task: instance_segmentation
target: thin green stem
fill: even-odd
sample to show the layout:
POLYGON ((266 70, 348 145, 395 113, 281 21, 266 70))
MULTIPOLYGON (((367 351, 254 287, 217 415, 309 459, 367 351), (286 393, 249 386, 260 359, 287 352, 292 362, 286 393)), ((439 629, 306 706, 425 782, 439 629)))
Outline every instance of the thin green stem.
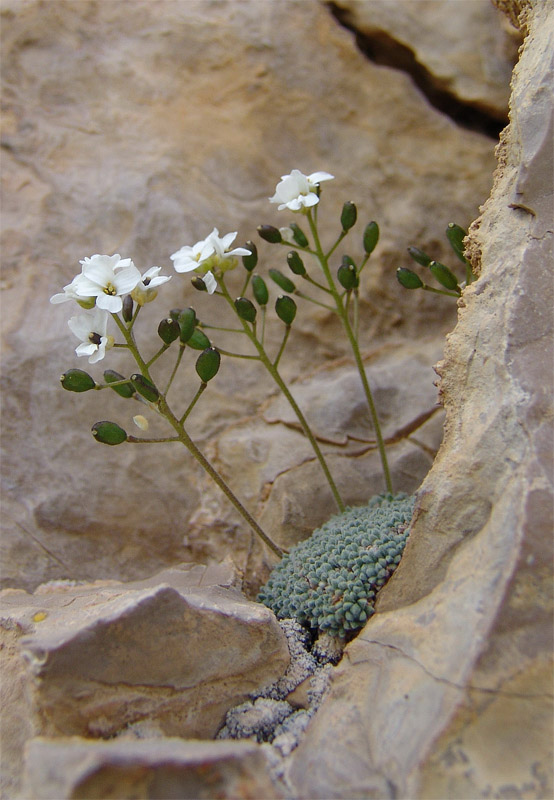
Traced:
MULTIPOLYGON (((324 457, 306 419, 280 374, 269 358, 262 344, 256 337, 247 322, 241 319, 245 331, 258 353, 259 358, 287 399, 298 419, 304 432, 310 443, 325 475, 340 511, 344 511, 345 507, 328 467, 324 457)), ((220 282, 224 296, 231 308, 235 310, 233 301, 222 278, 220 282)))
POLYGON ((330 250, 327 252, 326 257, 328 259, 336 249, 340 243, 345 237, 347 235, 347 231, 343 230, 330 250))
POLYGON ((185 348, 184 344, 180 344, 178 353, 176 361, 172 371, 165 389, 164 394, 167 395, 174 379, 183 356, 185 348))
POLYGON ((451 291, 438 289, 427 285, 428 284, 423 284, 422 288, 423 290, 446 295, 450 296, 459 297, 461 292, 453 292, 451 291))
POLYGON ((156 354, 147 362, 147 366, 150 367, 165 351, 169 348, 169 344, 163 344, 162 346, 156 354))
POLYGON ((315 299, 297 290, 293 293, 297 296, 307 301, 324 308, 336 314, 336 309, 329 305, 315 299))
POLYGON ((234 358, 246 359, 255 360, 259 360, 259 357, 257 355, 247 354, 234 353, 230 351, 225 350, 218 346, 217 345, 217 350, 223 355, 234 358))
MULTIPOLYGON (((300 276, 315 286, 319 289, 329 294, 331 294, 330 290, 322 284, 316 281, 307 274, 300 276)), ((312 254, 317 258, 317 254, 312 254)))
POLYGON ((283 353, 290 334, 291 326, 287 325, 285 329, 285 333, 278 353, 276 358, 273 364, 274 368, 277 369, 280 360, 283 353))
POLYGON ((357 339, 353 331, 340 294, 337 290, 330 271, 328 260, 323 251, 319 237, 316 223, 309 208, 307 216, 314 240, 318 258, 335 301, 336 307, 349 341, 355 360, 362 384, 376 436, 387 492, 393 493, 392 484, 385 447, 384 441, 375 405, 363 363, 357 339))
POLYGON ((354 334, 357 342, 359 339, 359 292, 357 288, 355 288, 353 294, 354 298, 353 303, 353 310, 354 330, 354 334))
POLYGON ((175 442, 180 441, 178 436, 174 437, 152 438, 136 437, 128 434, 126 441, 129 443, 156 443, 175 442))
POLYGON ((194 397, 186 410, 182 416, 179 420, 180 425, 183 425, 189 415, 196 404, 198 400, 204 391, 207 387, 207 383, 202 382, 194 397))
POLYGON ((243 334, 245 332, 241 329, 238 329, 208 324, 209 323, 199 322, 198 327, 202 329, 218 330, 226 332, 230 332, 243 334))

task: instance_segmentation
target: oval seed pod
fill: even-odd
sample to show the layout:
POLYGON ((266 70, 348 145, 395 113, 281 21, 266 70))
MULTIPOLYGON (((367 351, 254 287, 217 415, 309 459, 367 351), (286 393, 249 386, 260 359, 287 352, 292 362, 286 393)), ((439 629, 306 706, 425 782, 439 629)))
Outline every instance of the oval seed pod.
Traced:
POLYGON ((254 275, 252 278, 252 288, 254 296, 256 300, 260 306, 264 306, 267 304, 269 297, 269 293, 265 282, 262 277, 258 275, 254 275))
POLYGON ((287 277, 283 273, 276 269, 269 269, 269 275, 272 280, 282 289, 287 292, 291 293, 295 291, 296 287, 294 283, 287 277))
POLYGON ((71 369, 61 375, 60 380, 62 387, 66 390, 79 393, 91 390, 95 388, 96 384, 93 378, 89 374, 82 370, 78 369, 71 369))
POLYGON ((258 255, 256 245, 250 240, 245 243, 245 249, 250 250, 251 255, 243 256, 242 259, 243 266, 250 272, 257 266, 258 260, 258 255))
POLYGON ((183 310, 179 308, 175 308, 170 310, 168 317, 172 319, 173 320, 177 320, 178 322, 179 317, 183 310))
POLYGON ((122 316, 125 322, 130 322, 132 318, 133 314, 133 300, 130 294, 124 297, 122 303, 122 316))
POLYGON ((275 305, 275 310, 278 316, 286 325, 290 326, 295 319, 297 308, 295 301, 290 297, 286 295, 282 295, 277 298, 275 305))
POLYGON ((295 251, 290 251, 287 255, 287 262, 289 267, 294 274, 302 276, 306 274, 306 270, 302 260, 298 253, 295 251))
POLYGON ((280 232, 276 227, 269 225, 260 225, 257 229, 258 233, 262 239, 270 243, 280 243, 282 240, 282 236, 280 232))
POLYGON ((93 424, 91 431, 96 440, 107 445, 117 445, 122 443, 127 440, 127 434, 125 430, 115 423, 110 421, 101 421, 93 424))
POLYGON ((337 277, 340 284, 348 291, 355 289, 359 286, 359 280, 356 268, 353 263, 345 263, 344 260, 337 272, 337 277))
POLYGON ((421 288, 425 285, 417 274, 411 270, 406 268, 401 267, 396 270, 396 276, 400 284, 407 289, 416 289, 421 288))
POLYGON ((368 255, 372 253, 378 243, 379 237, 379 226, 375 221, 371 221, 365 228, 363 236, 363 246, 365 251, 368 255))
POLYGON ((357 209, 354 203, 350 201, 344 203, 341 214, 341 218, 340 218, 343 231, 347 231, 351 229, 355 224, 357 220, 357 209))
POLYGON ((193 308, 186 308, 179 315, 178 320, 180 327, 180 340, 183 344, 188 342, 194 331, 197 322, 196 313, 193 308))
POLYGON ((193 349, 198 350, 204 350, 210 347, 211 345, 210 341, 203 331, 197 328, 193 332, 186 344, 193 349))
POLYGON ((422 266, 427 267, 429 266, 432 260, 425 252, 414 246, 409 246, 407 250, 410 256, 414 261, 422 266))
POLYGON ((464 248, 463 239, 467 236, 467 232, 460 226, 454 223, 449 223, 446 230, 446 235, 453 250, 462 263, 466 264, 467 262, 464 253, 464 248))
POLYGON ((447 266, 438 261, 432 261, 429 266, 430 271, 438 282, 447 289, 460 291, 457 279, 447 266))
POLYGON ((220 367, 221 357, 217 349, 211 347, 204 350, 197 359, 195 367, 198 374, 203 383, 209 382, 217 373, 220 367))
POLYGON ((257 310, 251 301, 247 298, 243 297, 239 297, 234 302, 235 308, 239 317, 249 322, 253 323, 256 318, 257 310))
POLYGON ((191 284, 196 290, 201 291, 207 291, 207 288, 205 283, 203 279, 199 276, 195 276, 195 277, 191 279, 191 284))
POLYGON ((181 329, 177 320, 169 318, 165 318, 159 323, 158 330, 158 334, 165 344, 169 345, 178 338, 179 338, 181 329))
POLYGON ((293 237, 295 242, 301 247, 308 247, 309 243, 307 238, 304 233, 300 227, 297 223, 293 222, 289 226, 293 233, 293 237))
MULTIPOLYGON (((116 393, 125 398, 131 398, 135 393, 135 389, 129 380, 128 382, 115 386, 110 386, 116 393)), ((105 370, 103 374, 105 382, 108 384, 125 380, 124 376, 114 370, 105 370)))
POLYGON ((136 373, 130 376, 130 380, 133 386, 138 393, 150 402, 155 402, 159 397, 159 392, 153 384, 141 374, 136 373))

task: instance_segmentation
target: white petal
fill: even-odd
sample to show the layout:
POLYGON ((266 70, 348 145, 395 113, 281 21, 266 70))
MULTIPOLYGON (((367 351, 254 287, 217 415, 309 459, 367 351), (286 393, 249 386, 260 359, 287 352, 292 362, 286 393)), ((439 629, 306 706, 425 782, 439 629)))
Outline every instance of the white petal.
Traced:
POLYGON ((320 183, 324 181, 334 179, 334 176, 326 172, 315 172, 308 176, 308 181, 312 184, 320 183))
POLYGON ((103 293, 98 294, 96 302, 97 307, 105 310, 111 313, 118 313, 122 308, 122 300, 120 296, 109 295, 102 292, 103 293))
POLYGON ((212 272, 208 271, 202 278, 209 294, 213 294, 217 287, 217 282, 212 272))
POLYGON ((133 265, 122 268, 124 269, 114 275, 112 282, 117 290, 118 294, 128 294, 140 282, 141 278, 139 270, 133 265))
POLYGON ((96 353, 97 349, 97 345, 92 343, 88 343, 82 342, 84 343, 79 344, 75 351, 79 357, 84 356, 90 356, 96 353))

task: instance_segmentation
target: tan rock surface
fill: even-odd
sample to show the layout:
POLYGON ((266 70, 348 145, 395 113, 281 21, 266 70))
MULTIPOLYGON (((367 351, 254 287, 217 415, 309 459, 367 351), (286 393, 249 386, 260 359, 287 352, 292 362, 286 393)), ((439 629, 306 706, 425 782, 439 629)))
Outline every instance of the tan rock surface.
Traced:
POLYGON ((526 2, 529 34, 512 82, 511 121, 497 153, 499 164, 492 193, 471 233, 472 254, 480 260, 481 278, 464 292, 458 326, 450 336, 440 371, 446 417, 445 438, 434 464, 421 489, 413 528, 401 565, 379 598, 378 611, 357 639, 349 645, 330 692, 294 758, 291 775, 300 797, 322 797, 353 797, 475 798, 480 797, 547 798, 552 795, 552 747, 554 739, 552 704, 552 530, 553 490, 552 445, 553 225, 551 128, 554 26, 554 3, 526 2))
POLYGON ((34 739, 27 749, 27 770, 24 794, 37 800, 76 800, 80 798, 104 800, 119 800, 132 797, 142 800, 158 800, 171 797, 186 800, 211 800, 215 797, 228 800, 241 797, 245 800, 255 800, 285 797, 285 793, 268 778, 266 759, 261 749, 254 744, 245 742, 212 742, 186 741, 176 738, 159 741, 117 741, 93 743, 75 737, 61 740, 34 739))
POLYGON ((235 577, 230 567, 207 568, 194 564, 164 571, 146 581, 124 584, 113 581, 76 585, 64 582, 42 586, 32 596, 20 590, 5 590, 2 594, 2 632, 5 637, 7 680, 3 685, 3 737, 4 781, 15 781, 23 741, 31 731, 50 736, 77 735, 93 737, 111 737, 136 723, 153 725, 163 735, 211 739, 220 727, 229 708, 245 700, 249 693, 272 683, 283 674, 290 660, 285 637, 272 612, 263 606, 248 601, 236 590, 228 587, 235 577))
MULTIPOLYGON (((440 335, 453 324, 455 310, 449 302, 401 291, 393 275, 397 263, 406 263, 405 247, 414 242, 445 259, 444 228, 451 219, 466 225, 489 190, 494 141, 484 135, 463 129, 429 105, 406 73, 369 63, 322 3, 287 0, 278 3, 141 0, 132 3, 93 1, 4 2, 2 14, 4 104, 3 127, 3 441, 5 462, 2 547, 3 584, 31 589, 49 578, 139 579, 173 562, 220 559, 232 549, 245 566, 251 536, 232 516, 214 532, 201 527, 199 537, 186 533, 191 515, 201 518, 204 505, 196 467, 178 446, 101 448, 92 442, 89 431, 94 421, 111 417, 128 428, 131 416, 116 396, 70 397, 60 391, 56 378, 69 366, 79 366, 66 325, 68 307, 51 307, 47 299, 76 274, 79 259, 96 252, 130 255, 142 270, 156 264, 170 270, 169 254, 182 245, 195 242, 217 225, 221 231, 239 230, 239 239, 251 238, 259 222, 285 223, 288 219, 266 203, 279 176, 296 166, 306 171, 325 169, 336 175, 321 216, 335 227, 343 200, 356 199, 362 219, 378 219, 383 236, 363 280, 361 325, 364 347, 396 331, 414 337, 440 335)), ((197 437, 202 441, 255 410, 274 389, 255 369, 226 362, 193 420, 197 437)), ((302 309, 283 369, 291 377, 346 351, 335 324, 325 313, 302 309)), ((153 328, 171 306, 208 303, 176 275, 144 315, 153 328)), ((175 388, 187 398, 194 367, 190 361, 175 388)), ((281 264, 282 250, 261 247, 265 266, 281 264)), ((105 366, 121 367, 113 350, 105 366)), ((490 28, 480 27, 485 42, 490 40, 490 28)))

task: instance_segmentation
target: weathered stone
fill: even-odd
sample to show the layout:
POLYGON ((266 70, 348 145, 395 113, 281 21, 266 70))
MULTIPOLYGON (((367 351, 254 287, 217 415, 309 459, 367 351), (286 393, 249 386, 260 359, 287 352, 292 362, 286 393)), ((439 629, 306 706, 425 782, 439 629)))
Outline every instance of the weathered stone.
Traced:
POLYGON ((428 798, 509 797, 541 800, 552 795, 552 614, 552 515, 554 495, 551 435, 552 431, 553 239, 552 153, 550 127, 554 70, 554 2, 524 2, 528 35, 514 76, 509 126, 498 150, 498 167, 491 196, 471 231, 470 248, 481 277, 462 294, 458 327, 451 333, 439 371, 446 416, 444 443, 420 491, 411 535, 399 568, 378 599, 378 612, 347 650, 329 693, 293 759, 291 775, 299 797, 362 798, 400 797, 428 798))
POLYGON ((474 0, 470 3, 462 3, 457 0, 422 0, 415 4, 412 0, 373 0, 370 4, 344 0, 339 0, 335 5, 339 16, 363 38, 363 42, 370 55, 380 61, 409 69, 431 89, 444 91, 463 103, 472 105, 489 113, 502 121, 507 117, 510 79, 518 38, 504 16, 495 10, 490 0, 474 0))
POLYGON ((123 585, 111 581, 80 585, 61 583, 42 586, 33 596, 16 589, 2 592, 2 631, 7 639, 9 684, 4 684, 4 729, 6 776, 13 778, 21 752, 21 743, 31 733, 49 735, 112 736, 137 722, 154 724, 162 735, 209 738, 215 735, 228 709, 245 700, 251 691, 271 684, 284 673, 290 658, 285 636, 272 613, 263 606, 247 601, 237 590, 227 587, 235 577, 230 567, 208 568, 197 565, 185 565, 161 573, 148 580, 123 585))
MULTIPOLYGON (((451 219, 467 225, 489 188, 494 140, 463 129, 428 103, 407 74, 368 62, 323 3, 288 0, 273 3, 136 0, 131 14, 127 3, 4 0, 2 15, 4 101, 3 118, 3 416, 4 474, 2 584, 31 590, 46 579, 139 579, 175 562, 220 559, 231 550, 244 568, 251 548, 251 534, 227 511, 214 531, 200 524, 205 506, 197 465, 179 444, 103 447, 91 441, 90 426, 99 419, 111 419, 132 430, 130 403, 106 392, 71 397, 56 386, 61 371, 78 364, 66 323, 73 309, 50 306, 47 299, 74 276, 83 257, 98 251, 132 256, 141 271, 157 263, 170 273, 169 253, 208 234, 216 224, 222 232, 239 230, 237 242, 254 237, 258 223, 286 224, 291 218, 266 202, 280 176, 295 167, 308 171, 324 168, 338 177, 328 186, 320 217, 333 241, 343 200, 355 199, 361 221, 375 218, 381 226, 381 241, 362 277, 360 325, 362 346, 398 331, 416 339, 450 328, 455 312, 451 300, 402 291, 394 276, 395 267, 406 262, 405 246, 416 243, 446 260, 443 230, 451 219)), ((275 389, 255 365, 227 359, 191 417, 191 428, 201 444, 258 407, 275 389)), ((282 367, 288 377, 297 377, 321 362, 344 355, 347 348, 333 316, 302 302, 282 367)), ((174 275, 155 301, 141 312, 140 331, 154 330, 170 308, 194 303, 203 319, 227 321, 215 297, 201 297, 182 276, 174 275)), ((193 360, 188 353, 173 394, 184 407, 198 386, 193 360)), ((260 244, 262 273, 270 266, 285 268, 283 248, 260 244)), ((102 365, 130 374, 133 369, 118 350, 90 371, 100 378, 102 365)), ((282 325, 268 328, 268 345, 279 345, 282 325)), ((168 435, 154 413, 150 417, 152 436, 168 435)), ((237 272, 228 279, 232 291, 239 292, 244 277, 237 272)), ((359 252, 361 233, 354 230, 351 248, 359 252)), ((463 3, 465 19, 481 3, 463 3)), ((215 343, 230 344, 218 334, 215 343)))
POLYGON ((93 742, 73 737, 54 740, 36 738, 30 742, 26 754, 27 767, 22 796, 39 800, 76 800, 80 798, 104 800, 119 800, 132 797, 142 800, 161 800, 165 798, 180 798, 184 800, 211 800, 215 797, 225 800, 236 798, 277 800, 286 796, 282 788, 271 782, 263 750, 251 742, 206 742, 171 739, 132 742, 120 740, 105 742, 93 742))

